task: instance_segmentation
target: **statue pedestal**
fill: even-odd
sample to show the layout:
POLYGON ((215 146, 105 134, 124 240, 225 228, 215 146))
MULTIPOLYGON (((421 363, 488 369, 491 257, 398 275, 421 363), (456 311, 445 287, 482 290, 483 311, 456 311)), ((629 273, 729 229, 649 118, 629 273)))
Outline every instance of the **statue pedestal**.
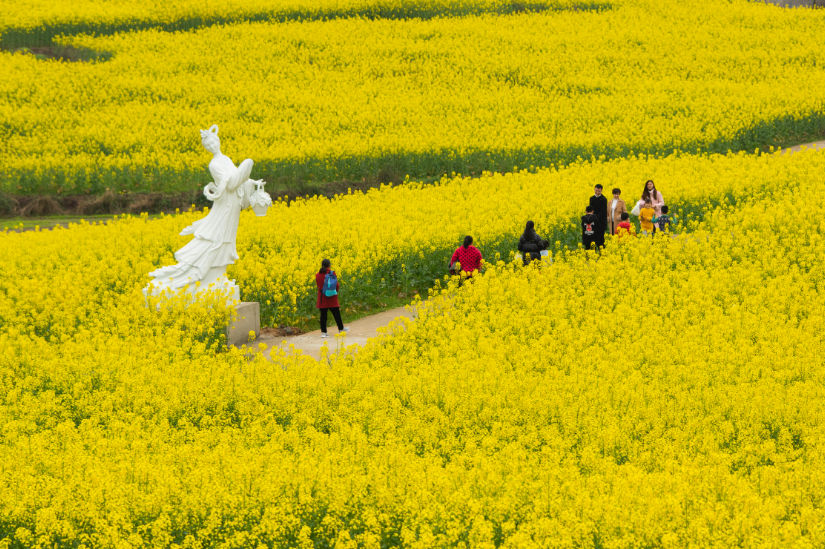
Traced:
POLYGON ((235 307, 236 315, 235 319, 227 328, 227 344, 238 346, 249 343, 249 331, 254 332, 256 339, 260 334, 260 304, 257 302, 242 302, 235 307))

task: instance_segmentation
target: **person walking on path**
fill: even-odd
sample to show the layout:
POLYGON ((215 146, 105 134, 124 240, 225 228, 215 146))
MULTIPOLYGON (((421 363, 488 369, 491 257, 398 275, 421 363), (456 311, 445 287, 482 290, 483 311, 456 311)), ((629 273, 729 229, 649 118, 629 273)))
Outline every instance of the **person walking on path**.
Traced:
POLYGON ((596 239, 598 223, 598 218, 594 213, 594 209, 592 205, 588 205, 586 208, 586 214, 581 217, 582 239, 582 243, 585 250, 589 250, 596 243, 596 239))
POLYGON ((472 246, 473 238, 469 235, 464 238, 462 245, 458 247, 452 255, 450 262, 450 270, 453 271, 456 263, 460 265, 461 270, 470 278, 475 272, 480 270, 482 265, 482 256, 480 252, 476 247, 472 246))
POLYGON ((622 220, 622 214, 627 212, 625 201, 620 198, 621 192, 620 188, 614 188, 612 191, 613 198, 609 201, 608 208, 608 216, 607 214, 608 223, 607 230, 610 235, 616 234, 618 226, 622 220))
POLYGON ((595 229, 595 233, 593 241, 597 247, 603 247, 605 232, 607 226, 608 210, 608 203, 606 198, 602 193, 604 187, 600 184, 596 184, 594 188, 594 195, 590 199, 589 205, 593 208, 593 214, 596 216, 597 222, 595 229))
POLYGON ((541 259, 541 251, 548 249, 550 243, 538 235, 534 229, 534 221, 527 221, 526 227, 524 232, 519 239, 518 250, 523 255, 523 263, 526 267, 533 259, 541 259))
POLYGON ((347 330, 343 325, 338 298, 338 292, 340 288, 340 283, 335 273, 331 268, 331 263, 329 259, 323 259, 320 270, 315 277, 316 285, 318 289, 317 296, 317 307, 320 311, 320 326, 322 334, 322 339, 328 337, 327 332, 327 324, 328 312, 331 312, 336 322, 339 332, 346 332, 347 330))
POLYGON ((641 198, 643 203, 649 199, 654 209, 657 216, 661 215, 662 211, 661 208, 665 203, 662 195, 655 187, 653 180, 648 180, 645 184, 641 198))

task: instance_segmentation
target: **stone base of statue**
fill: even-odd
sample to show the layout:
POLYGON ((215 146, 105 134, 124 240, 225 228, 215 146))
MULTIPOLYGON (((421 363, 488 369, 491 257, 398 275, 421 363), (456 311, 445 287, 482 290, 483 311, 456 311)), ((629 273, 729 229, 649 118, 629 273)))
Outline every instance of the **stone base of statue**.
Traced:
POLYGON ((250 332, 255 333, 252 339, 256 339, 260 334, 260 304, 257 302, 242 302, 235 307, 235 317, 227 328, 227 344, 239 346, 244 344, 248 344, 250 340, 250 332))

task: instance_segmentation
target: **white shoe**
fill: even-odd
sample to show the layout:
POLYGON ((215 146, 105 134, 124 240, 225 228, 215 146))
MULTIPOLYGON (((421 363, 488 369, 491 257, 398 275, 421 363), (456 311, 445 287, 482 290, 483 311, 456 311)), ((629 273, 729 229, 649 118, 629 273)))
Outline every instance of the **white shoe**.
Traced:
POLYGON ((328 338, 328 334, 326 332, 322 332, 321 337, 322 338, 328 338))
POLYGON ((342 328, 339 333, 341 332, 345 332, 344 333, 349 331, 349 328, 347 327, 342 328))

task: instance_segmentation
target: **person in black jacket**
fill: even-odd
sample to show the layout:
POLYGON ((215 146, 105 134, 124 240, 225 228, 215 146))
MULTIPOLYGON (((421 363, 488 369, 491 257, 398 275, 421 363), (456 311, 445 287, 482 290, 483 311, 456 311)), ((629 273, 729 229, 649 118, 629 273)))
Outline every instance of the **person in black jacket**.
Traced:
POLYGON ((594 213, 592 204, 586 207, 586 214, 581 217, 582 239, 582 244, 584 249, 587 250, 591 249, 595 243, 598 230, 598 220, 594 213))
POLYGON ((602 193, 603 187, 601 184, 596 184, 594 190, 594 195, 590 199, 589 205, 593 208, 593 213, 597 219, 596 231, 592 242, 598 247, 604 247, 605 232, 607 224, 607 211, 608 202, 606 198, 602 193))
POLYGON ((549 245, 548 241, 541 238, 535 231, 533 221, 528 221, 524 232, 519 239, 518 251, 522 253, 524 266, 528 265, 532 259, 540 259, 542 250, 548 249, 549 245))

